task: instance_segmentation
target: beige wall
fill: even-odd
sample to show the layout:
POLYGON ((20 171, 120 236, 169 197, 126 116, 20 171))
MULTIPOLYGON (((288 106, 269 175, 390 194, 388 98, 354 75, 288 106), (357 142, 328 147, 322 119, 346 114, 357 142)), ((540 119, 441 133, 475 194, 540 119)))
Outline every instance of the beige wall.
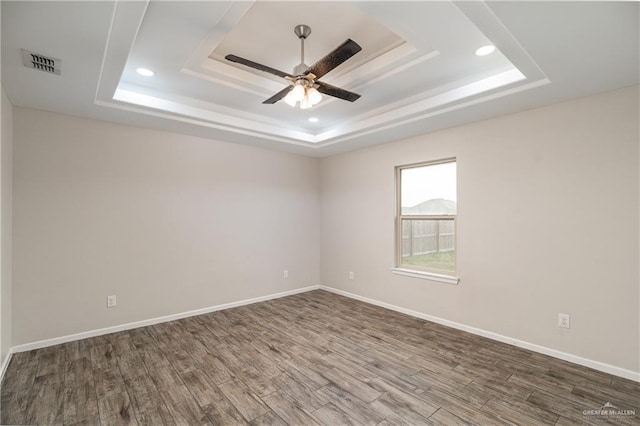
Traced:
POLYGON ((0 269, 0 366, 5 360, 12 343, 11 329, 12 325, 12 196, 12 182, 13 120, 13 108, 4 91, 1 89, 1 107, 0 111, 1 121, 0 158, 0 189, 1 193, 0 200, 1 211, 0 215, 1 219, 0 238, 1 242, 0 253, 1 262, 0 269))
POLYGON ((255 148, 15 107, 14 114, 14 248, 13 341, 15 345, 277 293, 319 283, 319 160, 255 148), (106 296, 117 294, 118 307, 107 309, 106 296), (283 279, 283 269, 289 269, 290 279, 283 279))
POLYGON ((633 371, 639 371, 639 284, 638 261, 639 175, 638 86, 471 124, 325 159, 321 162, 321 232, 321 283, 365 297, 633 371), (458 264, 461 283, 457 286, 391 274, 394 259, 394 166, 456 156, 458 164, 458 264), (556 327, 560 312, 571 314, 572 328, 568 330, 556 327), (347 280, 348 271, 355 271, 355 281, 347 280))
MULTIPOLYGON (((13 345, 21 344, 276 293, 320 283, 398 306, 630 370, 639 371, 639 182, 638 87, 634 87, 472 124, 325 159, 319 160, 255 148, 19 108, 14 108, 13 313, 13 345), (458 259, 461 284, 456 286, 394 275, 390 272, 394 259, 394 166, 454 156, 458 158, 458 259), (571 313, 572 330, 557 328, 557 313, 571 313), (106 295, 117 294, 118 307, 106 309, 106 295), (281 278, 284 268, 291 272, 288 281, 281 278), (355 271, 355 280, 347 280, 348 271, 355 271)), ((3 352, 8 309, 3 286, 2 301, 3 352)))

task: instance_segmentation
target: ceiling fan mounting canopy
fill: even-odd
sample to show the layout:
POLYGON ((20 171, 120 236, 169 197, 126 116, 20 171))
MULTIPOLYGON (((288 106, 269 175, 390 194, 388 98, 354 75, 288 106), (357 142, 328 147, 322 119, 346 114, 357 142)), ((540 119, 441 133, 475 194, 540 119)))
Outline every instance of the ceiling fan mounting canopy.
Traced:
POLYGON ((304 62, 304 41, 311 33, 311 28, 303 24, 294 26, 294 32, 301 42, 301 63, 294 68, 292 75, 232 54, 225 55, 225 59, 261 71, 276 75, 289 81, 290 85, 263 102, 263 104, 273 104, 284 98, 289 105, 294 106, 299 102, 302 109, 308 108, 319 102, 321 98, 320 93, 352 102, 358 99, 360 95, 322 82, 317 80, 350 58, 363 49, 355 41, 348 39, 327 55, 309 67, 304 62))
POLYGON ((294 27, 294 32, 298 38, 302 39, 306 39, 311 33, 311 28, 308 26, 303 24, 299 24, 294 27))

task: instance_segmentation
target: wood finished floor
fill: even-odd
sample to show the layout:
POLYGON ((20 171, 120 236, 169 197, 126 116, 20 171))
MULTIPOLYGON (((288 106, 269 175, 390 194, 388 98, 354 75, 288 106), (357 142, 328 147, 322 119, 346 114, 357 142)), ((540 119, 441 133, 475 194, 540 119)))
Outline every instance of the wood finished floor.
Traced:
POLYGON ((206 424, 299 425, 488 424, 560 425, 600 423, 640 424, 640 384, 322 291, 316 291, 119 333, 82 340, 14 355, 1 386, 1 424, 170 424, 189 425, 206 424), (607 402, 636 413, 635 417, 600 418, 583 415, 583 410, 597 410, 607 402))

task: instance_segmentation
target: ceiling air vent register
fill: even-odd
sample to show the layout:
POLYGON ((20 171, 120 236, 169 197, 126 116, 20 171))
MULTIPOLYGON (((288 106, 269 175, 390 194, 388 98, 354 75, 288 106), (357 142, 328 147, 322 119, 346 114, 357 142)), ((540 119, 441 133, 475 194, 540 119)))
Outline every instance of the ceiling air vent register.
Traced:
POLYGON ((46 72, 52 74, 61 75, 61 60, 25 50, 26 49, 21 49, 23 59, 23 63, 25 67, 46 72))

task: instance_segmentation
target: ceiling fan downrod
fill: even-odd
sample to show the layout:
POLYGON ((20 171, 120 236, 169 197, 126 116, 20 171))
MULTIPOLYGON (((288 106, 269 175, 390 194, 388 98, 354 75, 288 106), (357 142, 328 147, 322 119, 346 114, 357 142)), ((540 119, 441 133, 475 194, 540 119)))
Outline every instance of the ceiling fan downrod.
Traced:
POLYGON ((300 24, 294 27, 294 32, 301 42, 301 57, 300 64, 294 68, 294 72, 296 75, 300 75, 304 73, 304 72, 308 67, 304 62, 304 42, 307 37, 311 34, 311 29, 308 25, 300 24))

